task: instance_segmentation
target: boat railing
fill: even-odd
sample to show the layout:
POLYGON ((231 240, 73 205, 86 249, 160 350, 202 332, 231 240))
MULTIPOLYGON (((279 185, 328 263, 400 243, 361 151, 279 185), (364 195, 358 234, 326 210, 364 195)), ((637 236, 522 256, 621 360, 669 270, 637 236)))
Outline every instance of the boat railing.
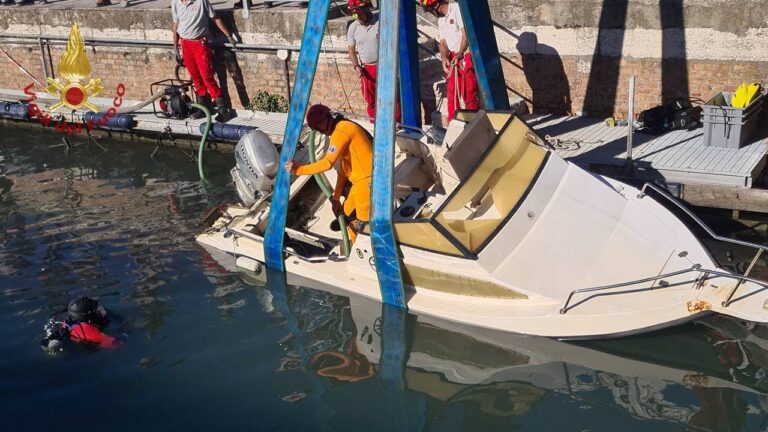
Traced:
MULTIPOLYGON (((768 246, 721 236, 716 233, 705 223, 689 209, 663 189, 651 183, 644 183, 637 198, 642 199, 647 195, 647 189, 651 189, 666 199, 684 212, 715 240, 757 249, 757 251, 745 272, 741 275, 718 270, 703 269, 699 263, 690 268, 651 277, 620 283, 589 288, 577 289, 570 292, 564 305, 560 310, 560 314, 565 314, 569 310, 589 300, 585 299, 571 306, 571 301, 574 295, 591 292, 597 292, 626 287, 647 282, 654 282, 671 277, 694 272, 699 273, 695 282, 698 288, 711 276, 717 276, 737 280, 736 284, 722 303, 721 307, 726 307, 742 298, 734 298, 735 294, 743 283, 749 281, 768 289, 768 282, 750 277, 749 275, 762 255, 768 251, 768 246)), ((635 290, 631 292, 668 288, 674 285, 668 283, 635 290)))
POLYGON ((584 293, 606 291, 618 288, 622 288, 646 282, 650 282, 663 281, 657 286, 653 285, 649 287, 634 289, 631 292, 647 291, 668 288, 680 285, 664 282, 662 279, 692 273, 699 273, 694 283, 697 288, 702 286, 704 282, 712 276, 721 277, 737 280, 738 282, 736 287, 722 304, 725 307, 745 297, 733 299, 736 288, 744 282, 749 281, 768 289, 768 282, 757 279, 744 275, 738 275, 719 270, 709 269, 702 268, 700 264, 696 264, 690 268, 667 273, 652 277, 614 284, 587 288, 577 289, 570 292, 564 305, 560 310, 560 314, 565 314, 570 310, 594 297, 600 295, 594 295, 572 305, 571 304, 574 295, 584 293))
MULTIPOLYGON (((756 249, 757 250, 750 264, 742 276, 748 277, 751 272, 763 253, 768 252, 768 245, 764 245, 735 239, 718 235, 696 215, 679 201, 672 196, 664 189, 652 183, 645 183, 637 197, 641 199, 646 196, 646 189, 652 189, 684 212, 712 237, 716 240, 728 243, 735 244, 756 249)), ((725 307, 729 306, 733 301, 733 297, 738 289, 745 280, 740 280, 729 294, 727 298, 721 306, 725 307)))

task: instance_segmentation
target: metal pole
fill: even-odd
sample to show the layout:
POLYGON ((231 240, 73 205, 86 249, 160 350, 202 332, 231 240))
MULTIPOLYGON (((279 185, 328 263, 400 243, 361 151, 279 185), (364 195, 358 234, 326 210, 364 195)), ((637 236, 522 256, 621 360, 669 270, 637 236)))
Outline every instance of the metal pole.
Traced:
POLYGON ((634 121, 634 100, 635 80, 635 76, 631 76, 629 82, 628 104, 627 119, 628 134, 627 137, 627 153, 626 157, 628 161, 632 161, 633 157, 633 143, 634 121))
POLYGON ((15 60, 2 48, 0 48, 0 53, 4 55, 9 61, 19 68, 22 72, 40 86, 43 88, 47 87, 41 82, 20 64, 15 60))
POLYGON ((243 7, 242 12, 242 17, 247 20, 250 16, 250 1, 248 0, 242 0, 243 7))
POLYGON ((42 69, 44 73, 46 82, 48 81, 49 75, 45 57, 45 51, 43 45, 42 38, 38 36, 38 43, 40 50, 40 56, 42 65, 42 69))
MULTIPOLYGON (((109 38, 84 38, 85 45, 92 46, 135 47, 145 48, 149 47, 164 48, 172 48, 172 42, 168 41, 146 40, 136 40, 109 38)), ((301 52, 302 45, 277 45, 255 44, 238 44, 237 47, 238 52, 271 52, 283 49, 290 51, 301 52)), ((37 37, 17 34, 0 34, 0 40, 13 39, 2 43, 10 45, 38 45, 37 37)), ((46 45, 67 45, 67 37, 49 36, 41 36, 46 45)), ((347 48, 335 47, 324 47, 322 51, 336 53, 347 53, 347 48)), ((228 43, 211 43, 211 47, 217 47, 228 46, 228 43)))
POLYGON ((48 62, 50 73, 50 78, 52 79, 56 79, 56 72, 54 68, 51 51, 50 46, 50 42, 49 44, 47 40, 45 45, 48 58, 48 62))

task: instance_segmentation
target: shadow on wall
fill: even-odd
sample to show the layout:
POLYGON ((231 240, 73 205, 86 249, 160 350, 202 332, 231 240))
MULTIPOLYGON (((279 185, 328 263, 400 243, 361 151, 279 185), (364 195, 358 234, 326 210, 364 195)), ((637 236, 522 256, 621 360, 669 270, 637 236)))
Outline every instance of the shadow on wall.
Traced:
POLYGON ((599 19, 597 39, 593 54, 582 112, 588 116, 611 116, 615 109, 617 92, 619 82, 620 64, 625 33, 628 4, 629 0, 604 0, 599 19))
POLYGON ((662 34, 662 55, 661 76, 662 86, 661 91, 663 104, 670 101, 680 98, 689 99, 689 86, 687 68, 685 25, 683 13, 683 0, 665 0, 659 2, 662 34))
POLYGON ((531 102, 533 113, 547 113, 559 115, 572 115, 572 106, 569 82, 561 59, 558 52, 552 47, 538 43, 536 34, 531 32, 523 32, 518 37, 516 47, 521 56, 522 68, 529 86, 532 92, 531 102))
MULTIPOLYGON (((232 95, 230 89, 230 78, 238 98, 239 103, 243 107, 248 107, 250 100, 245 84, 242 70, 240 66, 235 52, 230 49, 218 47, 213 50, 212 59, 217 80, 221 89, 226 102, 226 106, 232 108, 232 95)), ((230 31, 236 38, 239 33, 233 16, 231 12, 223 12, 220 16, 230 31)), ((226 43, 227 39, 215 25, 211 25, 211 40, 214 44, 219 43, 226 43)))
MULTIPOLYGON (((628 5, 629 0, 604 0, 600 15, 597 40, 593 55, 583 108, 584 115, 595 116, 609 116, 615 112, 618 87, 628 84, 619 80, 623 45, 625 36, 628 5)), ((662 34, 661 61, 661 103, 678 98, 689 98, 689 92, 683 7, 683 0, 659 0, 660 30, 662 34)))

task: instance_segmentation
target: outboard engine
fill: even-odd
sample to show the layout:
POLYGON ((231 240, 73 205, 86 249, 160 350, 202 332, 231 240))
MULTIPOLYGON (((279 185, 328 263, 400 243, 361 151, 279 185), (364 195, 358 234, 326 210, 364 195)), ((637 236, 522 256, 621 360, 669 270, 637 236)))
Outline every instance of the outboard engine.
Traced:
POLYGON ((238 194, 242 202, 247 206, 251 206, 259 199, 267 195, 271 190, 278 171, 279 157, 274 145, 264 132, 257 130, 252 130, 241 138, 235 148, 236 165, 231 171, 231 175, 235 183, 238 194))

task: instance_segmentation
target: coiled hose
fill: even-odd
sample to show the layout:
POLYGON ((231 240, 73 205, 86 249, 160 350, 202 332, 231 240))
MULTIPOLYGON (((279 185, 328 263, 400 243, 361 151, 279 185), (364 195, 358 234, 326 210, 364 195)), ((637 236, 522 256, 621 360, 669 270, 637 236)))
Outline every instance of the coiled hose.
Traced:
MULTIPOLYGON (((337 217, 338 222, 341 230, 343 242, 342 245, 342 251, 345 256, 349 257, 351 248, 347 228, 346 221, 343 214, 341 212, 337 217)), ((312 175, 325 196, 332 201, 333 197, 333 194, 321 173, 312 175)), ((315 147, 315 141, 316 133, 313 129, 309 134, 308 143, 308 147, 309 159, 311 163, 316 162, 315 147)))
POLYGON ((205 177, 203 165, 203 157, 205 145, 206 144, 211 127, 212 121, 210 112, 207 107, 203 105, 195 103, 189 103, 190 107, 195 108, 201 111, 205 114, 206 118, 206 127, 203 133, 200 144, 199 148, 198 157, 198 166, 199 176, 201 181, 206 181, 205 177))

